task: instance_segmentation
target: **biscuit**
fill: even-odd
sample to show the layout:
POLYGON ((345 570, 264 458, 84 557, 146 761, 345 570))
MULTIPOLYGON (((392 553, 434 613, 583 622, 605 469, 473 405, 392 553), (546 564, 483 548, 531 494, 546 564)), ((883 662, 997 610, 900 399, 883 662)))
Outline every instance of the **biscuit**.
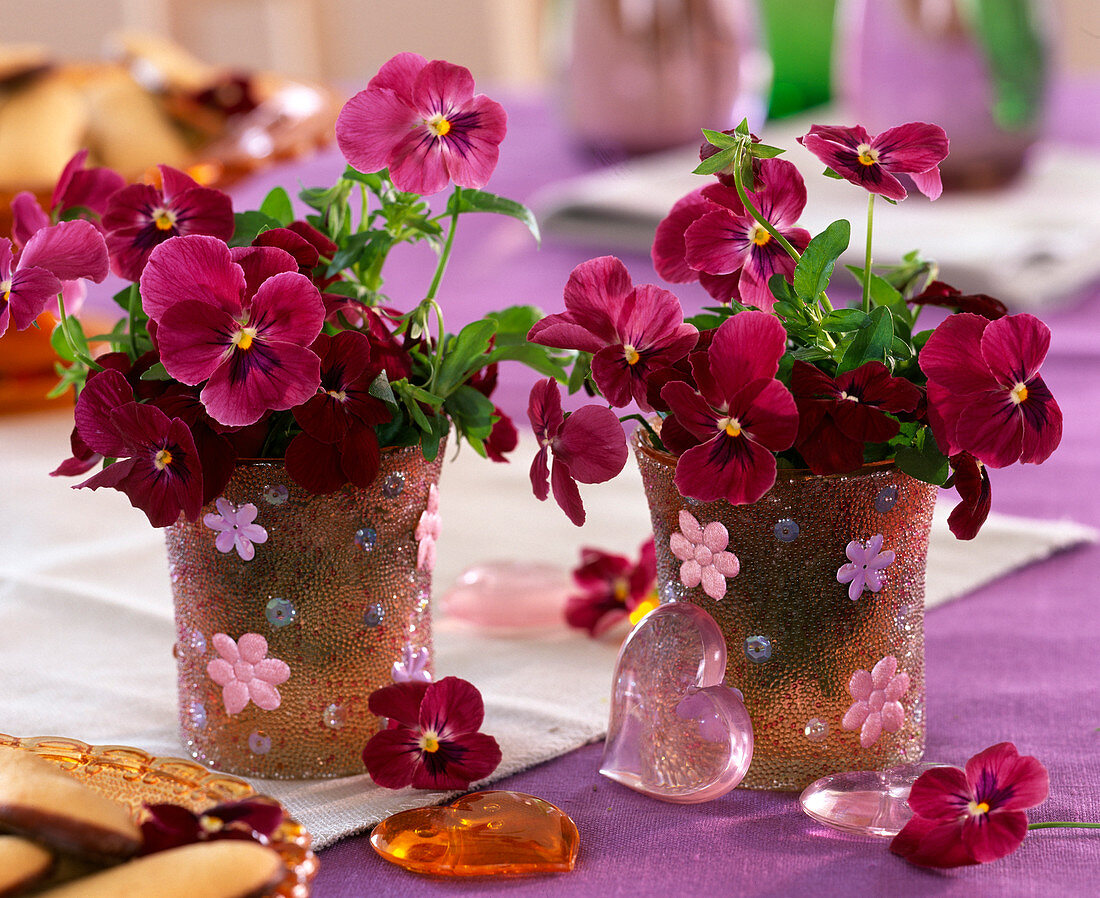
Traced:
POLYGON ((53 866, 54 859, 51 853, 35 843, 20 837, 9 835, 0 835, 0 897, 15 895, 46 877, 53 866))
POLYGON ((82 145, 88 121, 88 108, 80 93, 54 71, 33 80, 24 88, 11 93, 0 108, 0 184, 11 189, 51 188, 67 162, 82 145))
POLYGON ((146 856, 41 893, 38 898, 173 898, 259 898, 270 893, 287 873, 279 855, 271 849, 249 841, 222 840, 197 843, 146 856))
POLYGON ((114 863, 134 855, 142 845, 141 833, 126 806, 101 795, 49 762, 28 752, 0 746, 0 827, 24 834, 58 851, 105 863, 114 863))

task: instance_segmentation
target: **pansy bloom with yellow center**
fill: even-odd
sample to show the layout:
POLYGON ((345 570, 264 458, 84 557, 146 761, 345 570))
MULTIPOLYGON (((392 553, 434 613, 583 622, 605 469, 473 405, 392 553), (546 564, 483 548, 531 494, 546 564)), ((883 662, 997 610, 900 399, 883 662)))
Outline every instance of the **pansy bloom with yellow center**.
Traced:
POLYGON ((497 163, 500 144, 506 133, 506 112, 498 103, 474 91, 474 81, 468 69, 440 60, 430 61, 415 53, 400 53, 384 64, 366 88, 347 101, 336 122, 337 143, 348 162, 359 171, 372 172, 388 167, 393 182, 399 189, 426 195, 441 191, 451 182, 462 187, 480 188, 488 181, 497 163))
POLYGON ((581 564, 571 572, 575 582, 584 592, 570 596, 565 607, 565 620, 572 627, 585 630, 592 636, 599 636, 633 613, 646 599, 653 587, 656 579, 655 541, 651 538, 642 545, 637 563, 624 556, 586 547, 581 550, 581 564))
POLYGON ((219 804, 196 813, 178 805, 165 803, 146 805, 141 827, 143 844, 141 854, 146 855, 198 842, 227 839, 254 840, 266 845, 285 818, 281 805, 273 799, 261 796, 251 798, 219 804))

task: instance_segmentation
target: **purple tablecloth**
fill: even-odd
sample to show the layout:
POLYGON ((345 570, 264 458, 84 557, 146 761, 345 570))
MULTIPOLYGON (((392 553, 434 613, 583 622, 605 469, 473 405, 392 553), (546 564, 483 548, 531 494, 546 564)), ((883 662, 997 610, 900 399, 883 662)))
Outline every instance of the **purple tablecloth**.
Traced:
MULTIPOLYGON (((566 875, 504 880, 434 880, 412 875, 377 858, 364 837, 351 838, 324 851, 314 896, 483 894, 645 896, 744 894, 759 895, 1085 895, 1100 891, 1100 836, 1091 830, 1046 830, 1030 834, 1019 852, 997 864, 945 873, 922 871, 889 854, 885 843, 828 832, 801 814, 795 794, 738 791, 708 804, 681 807, 648 799, 597 775, 602 745, 592 745, 504 781, 498 786, 538 795, 571 814, 582 834, 577 869, 566 875)), ((990 744, 1008 739, 1049 766, 1051 799, 1031 814, 1031 820, 1100 820, 1100 704, 1097 700, 1100 548, 1092 545, 1032 566, 927 615, 927 757, 957 764, 990 744)), ((1100 413, 1094 392, 1100 382, 1100 284, 1067 307, 1045 316, 1055 335, 1044 375, 1063 409, 1066 423, 1062 446, 1046 465, 992 472, 995 510, 1099 525, 1100 413)), ((479 313, 521 301, 559 310, 562 287, 572 267, 592 254, 581 248, 546 243, 537 253, 521 224, 494 215, 463 219, 441 298, 452 330, 479 313)), ((500 164, 488 189, 522 201, 541 185, 592 167, 569 146, 544 103, 508 103, 511 121, 500 164)), ((324 184, 342 169, 343 160, 332 150, 311 161, 259 175, 236 191, 238 201, 255 202, 274 183, 324 184)), ((414 248, 393 260, 385 292, 406 307, 422 295, 431 276, 432 258, 426 248, 414 248)), ((526 394, 534 376, 518 369, 503 373, 498 403, 525 422, 526 394)), ((1082 129, 1073 95, 1060 97, 1063 138, 1097 143, 1097 129, 1082 129)), ((655 281, 648 258, 625 259, 637 282, 655 281)), ((698 290, 677 289, 688 304, 702 302, 698 290)), ((1036 241, 1058 239, 1056 234, 1036 233, 1036 241)))

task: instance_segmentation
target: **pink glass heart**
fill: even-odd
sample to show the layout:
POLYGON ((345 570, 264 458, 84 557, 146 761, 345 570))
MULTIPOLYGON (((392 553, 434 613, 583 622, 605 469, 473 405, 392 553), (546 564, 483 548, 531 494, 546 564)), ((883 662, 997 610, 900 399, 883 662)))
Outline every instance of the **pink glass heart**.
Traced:
POLYGON ((722 685, 726 664, 726 644, 717 623, 704 610, 687 602, 662 605, 642 619, 627 638, 619 654, 613 690, 609 730, 600 772, 605 776, 644 794, 670 802, 695 803, 721 797, 739 784, 747 772, 753 753, 753 727, 739 691, 722 685))

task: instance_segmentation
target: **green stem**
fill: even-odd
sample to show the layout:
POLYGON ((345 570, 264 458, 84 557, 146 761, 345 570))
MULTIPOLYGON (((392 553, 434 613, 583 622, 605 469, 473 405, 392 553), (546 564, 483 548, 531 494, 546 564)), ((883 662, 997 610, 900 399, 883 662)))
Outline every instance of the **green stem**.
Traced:
POLYGON ((743 183, 741 172, 741 154, 745 151, 742 147, 734 164, 734 177, 736 190, 745 209, 785 250, 796 262, 800 259, 800 254, 788 240, 782 236, 774 226, 762 216, 749 199, 743 183))
POLYGON ((868 193, 868 204, 866 234, 865 261, 863 282, 862 311, 869 313, 871 309, 870 298, 870 290, 872 259, 872 242, 873 216, 875 193, 868 193))
POLYGON ((628 420, 634 420, 638 421, 648 434, 654 448, 663 449, 663 444, 659 436, 646 419, 642 415, 634 413, 626 415, 620 418, 620 422, 624 422, 628 420))
POLYGON ((434 300, 450 257, 461 206, 460 198, 462 188, 456 185, 452 198, 454 209, 451 215, 451 224, 432 280, 425 298, 436 311, 438 334, 436 352, 432 362, 432 374, 428 391, 434 392, 437 376, 442 364, 445 339, 444 320, 441 306, 434 300))
POLYGON ((102 366, 89 356, 79 350, 70 330, 69 320, 64 307, 63 295, 59 292, 58 297, 59 321, 63 335, 76 360, 79 361, 90 369, 103 370, 102 366))
POLYGON ((1053 821, 1048 822, 1030 823, 1026 829, 1030 830, 1048 828, 1100 828, 1100 823, 1094 822, 1053 821))
POLYGON ((128 335, 129 339, 131 360, 136 361, 139 355, 138 350, 136 332, 136 307, 140 307, 140 294, 138 284, 135 283, 130 286, 130 293, 127 304, 128 326, 128 335))

